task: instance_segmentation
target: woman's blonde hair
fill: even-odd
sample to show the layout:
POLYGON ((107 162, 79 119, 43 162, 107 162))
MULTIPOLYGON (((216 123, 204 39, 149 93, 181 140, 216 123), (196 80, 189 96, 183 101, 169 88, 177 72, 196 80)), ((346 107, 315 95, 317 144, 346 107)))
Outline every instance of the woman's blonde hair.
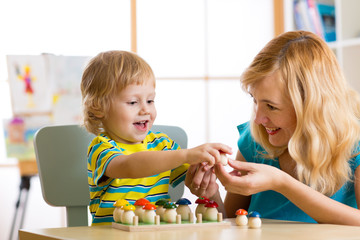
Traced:
POLYGON ((140 85, 148 81, 153 81, 155 86, 155 78, 151 67, 140 57, 134 53, 123 51, 108 51, 100 53, 90 60, 82 76, 81 87, 83 110, 84 125, 88 131, 96 135, 104 131, 102 123, 102 118, 106 115, 109 110, 113 97, 130 84, 135 84, 140 85))
MULTIPOLYGON (((313 33, 302 31, 294 31, 285 33, 273 39, 263 48, 243 74, 241 80, 243 89, 248 92, 251 87, 266 77, 276 73, 285 86, 284 94, 289 96, 295 110, 297 121, 296 129, 287 146, 290 155, 297 164, 296 171, 299 180, 325 195, 332 195, 347 181, 351 179, 351 171, 349 161, 359 150, 357 146, 360 134, 359 118, 360 114, 360 102, 358 93, 351 89, 348 85, 339 66, 334 53, 322 39, 313 33)), ((262 125, 258 125, 251 121, 251 130, 255 140, 260 143, 271 157, 279 157, 287 148, 276 148, 270 144, 267 133, 262 125)))

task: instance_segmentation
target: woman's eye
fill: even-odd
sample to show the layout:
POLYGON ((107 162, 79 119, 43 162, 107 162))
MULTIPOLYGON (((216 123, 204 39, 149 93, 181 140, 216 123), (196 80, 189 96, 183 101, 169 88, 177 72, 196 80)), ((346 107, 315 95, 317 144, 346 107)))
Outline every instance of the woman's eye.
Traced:
POLYGON ((149 104, 154 103, 154 100, 149 100, 147 101, 149 104))
POLYGON ((277 108, 273 106, 268 104, 269 105, 267 105, 270 110, 276 110, 277 108))

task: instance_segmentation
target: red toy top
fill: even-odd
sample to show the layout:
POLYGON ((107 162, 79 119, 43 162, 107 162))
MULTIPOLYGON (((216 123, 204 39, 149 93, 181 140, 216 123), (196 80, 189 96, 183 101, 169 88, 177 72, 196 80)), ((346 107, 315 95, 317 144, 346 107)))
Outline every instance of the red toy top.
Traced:
POLYGON ((147 203, 143 208, 146 210, 155 210, 156 208, 156 206, 150 203, 147 203))
POLYGON ((134 204, 136 206, 144 206, 148 203, 150 203, 150 201, 144 198, 141 198, 137 200, 134 204))
POLYGON ((205 204, 205 207, 210 208, 217 208, 218 206, 218 204, 214 201, 210 200, 209 202, 205 204))
POLYGON ((204 197, 199 197, 195 202, 195 203, 200 204, 205 204, 209 202, 210 200, 208 198, 204 197))
POLYGON ((238 215, 247 215, 248 213, 246 210, 242 209, 238 209, 235 214, 238 215))

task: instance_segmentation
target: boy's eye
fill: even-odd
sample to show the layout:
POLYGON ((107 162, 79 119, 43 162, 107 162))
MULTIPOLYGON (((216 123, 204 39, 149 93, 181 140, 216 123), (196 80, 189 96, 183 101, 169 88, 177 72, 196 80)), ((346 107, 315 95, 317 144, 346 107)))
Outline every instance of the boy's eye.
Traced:
POLYGON ((130 105, 134 105, 138 102, 134 101, 131 101, 127 103, 130 105))

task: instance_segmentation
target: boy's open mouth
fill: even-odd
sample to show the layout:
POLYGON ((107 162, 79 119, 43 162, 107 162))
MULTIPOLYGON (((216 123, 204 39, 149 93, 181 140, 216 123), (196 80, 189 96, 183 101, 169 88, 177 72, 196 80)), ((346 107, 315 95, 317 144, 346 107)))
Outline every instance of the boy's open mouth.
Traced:
POLYGON ((140 130, 146 130, 148 125, 149 120, 145 120, 143 121, 135 122, 134 124, 136 128, 138 128, 140 130))

